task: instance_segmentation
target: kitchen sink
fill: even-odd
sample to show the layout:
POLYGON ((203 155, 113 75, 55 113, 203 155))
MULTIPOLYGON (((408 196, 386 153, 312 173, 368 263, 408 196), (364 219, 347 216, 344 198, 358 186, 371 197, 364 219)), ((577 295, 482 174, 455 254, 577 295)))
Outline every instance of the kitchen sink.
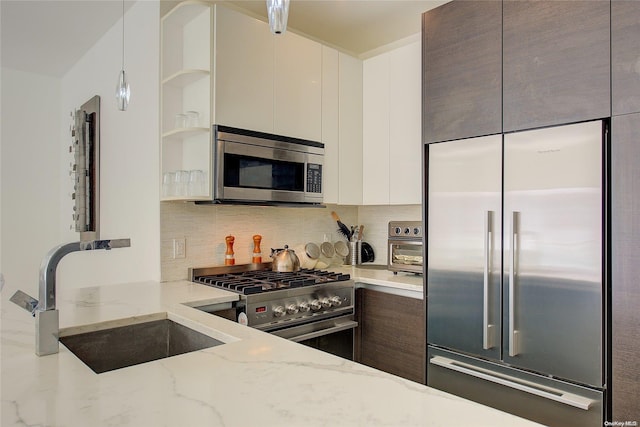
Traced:
POLYGON ((61 337, 59 341, 96 373, 101 373, 160 359, 216 346, 224 343, 180 324, 167 319, 163 319, 102 330, 61 337))

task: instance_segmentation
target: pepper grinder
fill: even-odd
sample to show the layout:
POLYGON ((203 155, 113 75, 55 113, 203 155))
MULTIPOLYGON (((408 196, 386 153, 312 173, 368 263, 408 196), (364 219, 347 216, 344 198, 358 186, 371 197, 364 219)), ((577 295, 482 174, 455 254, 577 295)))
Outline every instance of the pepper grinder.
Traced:
POLYGON ((260 263, 262 262, 261 251, 260 245, 262 237, 261 235, 255 235, 253 236, 254 246, 252 259, 252 263, 260 263))
POLYGON ((226 246, 225 259, 224 264, 227 265, 235 265, 235 261, 233 248, 234 240, 235 240, 234 236, 230 235, 225 237, 226 246))

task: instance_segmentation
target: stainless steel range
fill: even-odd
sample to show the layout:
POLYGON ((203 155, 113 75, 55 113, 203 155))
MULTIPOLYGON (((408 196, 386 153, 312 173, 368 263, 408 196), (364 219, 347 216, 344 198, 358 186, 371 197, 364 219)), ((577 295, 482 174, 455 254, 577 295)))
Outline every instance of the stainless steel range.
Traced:
POLYGON ((235 317, 240 323, 346 358, 353 359, 353 331, 357 324, 354 320, 354 282, 349 275, 328 271, 303 269, 296 272, 271 272, 271 262, 258 264, 251 264, 190 269, 189 273, 192 281, 198 283, 231 291, 240 294, 240 299, 235 305, 235 317))

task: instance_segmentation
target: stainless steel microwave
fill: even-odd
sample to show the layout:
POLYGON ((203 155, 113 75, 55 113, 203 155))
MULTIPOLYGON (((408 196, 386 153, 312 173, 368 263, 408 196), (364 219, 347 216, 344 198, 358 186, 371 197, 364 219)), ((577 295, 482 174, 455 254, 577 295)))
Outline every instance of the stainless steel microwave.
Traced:
POLYGON ((324 143, 218 125, 214 125, 212 130, 213 138, 213 203, 282 205, 286 204, 299 204, 320 205, 323 201, 322 181, 324 154, 324 143))

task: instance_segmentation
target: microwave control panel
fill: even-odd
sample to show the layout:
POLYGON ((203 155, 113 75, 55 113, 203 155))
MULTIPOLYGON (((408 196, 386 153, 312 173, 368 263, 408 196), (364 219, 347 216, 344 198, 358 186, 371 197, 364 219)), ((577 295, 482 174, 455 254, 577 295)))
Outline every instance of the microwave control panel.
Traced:
POLYGON ((322 193, 322 164, 317 164, 309 163, 307 167, 307 192, 312 193, 322 193))

